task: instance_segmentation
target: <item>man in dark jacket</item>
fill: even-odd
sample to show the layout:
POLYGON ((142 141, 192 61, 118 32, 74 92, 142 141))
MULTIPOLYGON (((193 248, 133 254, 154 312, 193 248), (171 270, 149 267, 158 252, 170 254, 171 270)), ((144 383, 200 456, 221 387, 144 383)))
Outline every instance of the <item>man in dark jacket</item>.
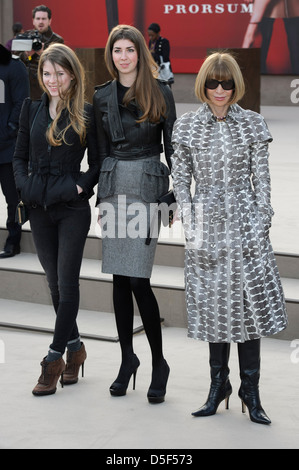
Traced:
POLYGON ((50 9, 44 5, 41 5, 34 8, 32 12, 34 30, 30 30, 29 32, 38 31, 43 46, 40 50, 36 51, 23 52, 20 56, 28 69, 30 84, 30 95, 31 99, 36 100, 41 98, 42 92, 38 82, 37 74, 39 59, 43 51, 52 43, 64 43, 64 39, 60 36, 52 31, 51 26, 52 13, 50 9))
POLYGON ((0 258, 12 257, 20 252, 21 227, 15 221, 15 215, 18 202, 18 197, 13 174, 12 162, 18 129, 19 116, 24 99, 29 96, 29 81, 26 68, 19 58, 13 58, 10 51, 0 44, 0 179, 1 187, 7 203, 7 220, 6 224, 8 232, 8 236, 4 248, 4 252, 0 253, 0 258))

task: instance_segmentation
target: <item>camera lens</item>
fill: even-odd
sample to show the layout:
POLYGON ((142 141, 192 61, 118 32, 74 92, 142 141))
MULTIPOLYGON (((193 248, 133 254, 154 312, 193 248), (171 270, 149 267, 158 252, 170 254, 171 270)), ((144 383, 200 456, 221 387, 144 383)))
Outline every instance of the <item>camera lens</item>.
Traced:
POLYGON ((41 43, 40 39, 34 39, 32 43, 32 48, 34 51, 38 51, 41 50, 42 46, 42 41, 41 43))

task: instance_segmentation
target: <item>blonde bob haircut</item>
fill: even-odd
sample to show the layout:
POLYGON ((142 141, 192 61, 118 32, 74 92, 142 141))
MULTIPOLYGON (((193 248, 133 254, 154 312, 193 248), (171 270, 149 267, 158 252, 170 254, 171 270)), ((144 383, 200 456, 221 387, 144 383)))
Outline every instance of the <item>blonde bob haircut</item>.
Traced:
POLYGON ((214 52, 206 58, 199 71, 195 83, 195 94, 201 102, 209 102, 206 93, 205 84, 207 79, 226 80, 232 79, 235 86, 229 103, 230 105, 236 103, 244 96, 245 90, 245 85, 241 70, 237 62, 231 54, 226 52, 214 52))

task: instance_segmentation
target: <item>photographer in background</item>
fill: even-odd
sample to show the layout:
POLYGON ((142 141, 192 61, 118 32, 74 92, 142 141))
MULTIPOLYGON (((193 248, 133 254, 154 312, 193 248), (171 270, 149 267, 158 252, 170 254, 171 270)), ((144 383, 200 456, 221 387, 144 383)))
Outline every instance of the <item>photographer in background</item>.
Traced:
POLYGON ((18 202, 18 196, 15 184, 12 163, 18 129, 19 116, 24 99, 29 96, 29 82, 26 68, 19 58, 14 58, 9 50, 8 50, 0 43, 0 184, 7 203, 7 217, 6 226, 8 231, 8 235, 4 247, 4 251, 0 254, 0 258, 8 258, 20 253, 21 227, 15 220, 16 209, 18 202))
MULTIPOLYGON (((52 43, 64 43, 64 39, 60 36, 52 31, 51 26, 51 22, 52 14, 50 9, 44 5, 41 5, 34 8, 32 12, 34 30, 38 32, 41 40, 41 48, 38 50, 25 51, 21 53, 20 57, 26 65, 29 74, 30 88, 30 96, 33 101, 41 98, 42 92, 38 82, 37 74, 39 59, 43 51, 52 43)), ((35 33, 31 30, 24 33, 35 33)))

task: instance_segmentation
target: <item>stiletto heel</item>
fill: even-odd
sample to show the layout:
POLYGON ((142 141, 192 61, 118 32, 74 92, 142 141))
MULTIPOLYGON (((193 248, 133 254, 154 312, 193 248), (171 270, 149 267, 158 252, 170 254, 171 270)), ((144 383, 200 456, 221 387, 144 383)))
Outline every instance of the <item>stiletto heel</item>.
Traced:
POLYGON ((153 376, 156 375, 156 377, 153 377, 151 384, 148 391, 147 396, 149 403, 155 404, 164 402, 166 393, 166 388, 169 375, 170 369, 165 359, 164 358, 162 365, 159 370, 157 375, 157 372, 153 370, 153 376))
POLYGON ((225 402, 225 407, 228 411, 229 407, 229 401, 230 395, 226 397, 225 402))
POLYGON ((241 400, 242 412, 242 413, 246 413, 246 407, 243 401, 244 400, 241 400))
POLYGON ((84 343, 81 343, 81 348, 77 351, 67 351, 67 355, 66 368, 64 372, 64 376, 62 380, 64 385, 69 385, 77 383, 80 369, 81 366, 81 373, 84 378, 84 364, 87 357, 86 349, 85 348, 84 343))
POLYGON ((117 378, 112 384, 109 389, 112 396, 122 396, 126 395, 127 388, 132 375, 133 375, 133 390, 135 390, 135 387, 137 370, 140 364, 138 357, 134 354, 130 359, 131 363, 129 364, 122 364, 117 378))
POLYGON ((133 390, 135 390, 136 377, 137 373, 137 368, 133 374, 133 390))

